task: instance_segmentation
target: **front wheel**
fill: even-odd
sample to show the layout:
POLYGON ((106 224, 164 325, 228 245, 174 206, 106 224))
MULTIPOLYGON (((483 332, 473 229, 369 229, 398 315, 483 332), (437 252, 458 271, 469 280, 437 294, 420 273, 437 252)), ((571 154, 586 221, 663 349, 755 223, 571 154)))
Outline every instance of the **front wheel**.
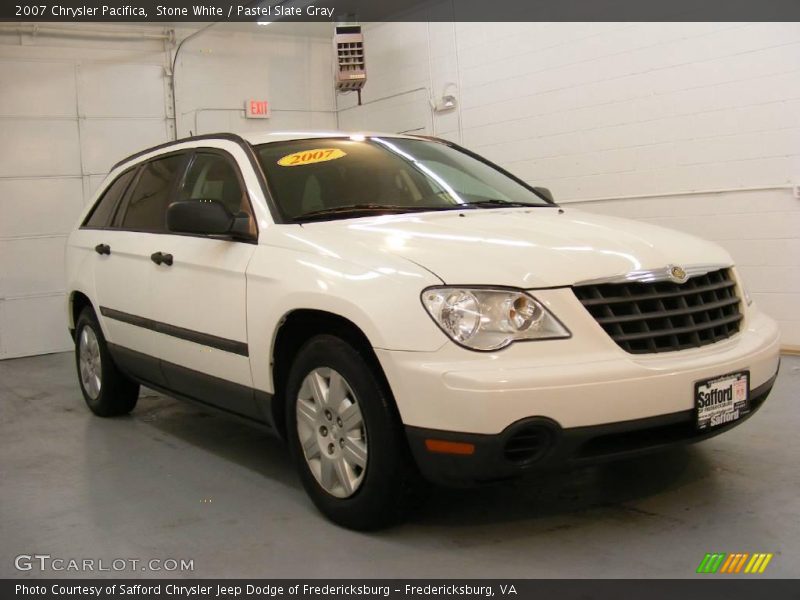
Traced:
POLYGON ((372 367, 358 351, 342 339, 328 335, 320 335, 310 340, 299 352, 290 371, 287 388, 289 403, 286 413, 289 444, 304 487, 319 510, 337 524, 357 530, 377 529, 398 522, 416 502, 425 487, 416 469, 391 400, 372 367))
POLYGON ((86 403, 94 414, 104 417, 116 416, 129 413, 137 403, 139 391, 139 385, 129 379, 118 370, 109 353, 103 334, 93 310, 87 306, 81 313, 77 322, 75 332, 75 356, 79 382, 86 403))

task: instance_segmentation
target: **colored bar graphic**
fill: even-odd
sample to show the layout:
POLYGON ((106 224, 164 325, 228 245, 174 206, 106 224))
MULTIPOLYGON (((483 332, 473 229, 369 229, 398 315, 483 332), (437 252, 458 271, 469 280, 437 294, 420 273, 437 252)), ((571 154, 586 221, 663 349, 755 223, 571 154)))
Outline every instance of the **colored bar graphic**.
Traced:
POLYGON ((726 556, 726 553, 717 553, 709 554, 707 553, 701 562, 696 572, 699 573, 716 573, 726 556))
POLYGON ((739 555, 733 553, 729 554, 727 559, 724 563, 721 569, 720 573, 730 573, 732 565, 735 563, 739 555))
POLYGON ((753 573, 757 573, 766 554, 762 554, 758 553, 760 554, 754 555, 757 557, 752 567, 750 572, 753 573))
POLYGON ((703 559, 698 567, 696 571, 696 573, 705 573, 707 565, 711 557, 711 554, 707 553, 706 553, 703 559))
POLYGON ((716 573, 722 564, 722 563, 726 556, 726 553, 719 553, 715 561, 711 567, 711 573, 716 573))
POLYGON ((748 574, 759 574, 764 573, 774 554, 770 553, 706 553, 696 571, 697 573, 708 574, 737 574, 742 572, 748 574))
POLYGON ((751 573, 755 565, 759 560, 761 555, 759 553, 755 553, 750 560, 745 568, 744 573, 751 573))
POLYGON ((740 558, 736 567, 735 572, 735 573, 739 573, 742 569, 745 563, 745 562, 749 556, 749 553, 743 553, 740 558))
POLYGON ((763 561, 759 570, 759 573, 763 573, 765 571, 768 564, 771 560, 774 554, 770 553, 766 555, 764 561, 763 561))

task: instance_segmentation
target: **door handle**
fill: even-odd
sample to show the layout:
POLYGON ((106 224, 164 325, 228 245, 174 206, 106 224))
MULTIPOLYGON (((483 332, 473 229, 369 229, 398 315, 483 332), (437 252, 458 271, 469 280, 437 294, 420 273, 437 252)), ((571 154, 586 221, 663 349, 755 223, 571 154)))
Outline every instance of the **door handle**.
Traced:
POLYGON ((103 255, 110 255, 111 251, 111 247, 107 244, 101 243, 97 245, 96 245, 94 249, 98 254, 103 255))
POLYGON ((165 264, 170 267, 173 263, 173 257, 171 254, 159 252, 152 253, 150 257, 153 262, 158 265, 165 264))

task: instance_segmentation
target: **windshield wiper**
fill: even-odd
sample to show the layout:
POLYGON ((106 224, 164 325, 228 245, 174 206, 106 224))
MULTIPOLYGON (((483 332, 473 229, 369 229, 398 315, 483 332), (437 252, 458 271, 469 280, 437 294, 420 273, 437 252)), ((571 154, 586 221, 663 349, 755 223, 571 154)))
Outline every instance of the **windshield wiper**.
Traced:
POLYGON ((506 207, 534 207, 539 205, 521 202, 507 201, 496 199, 486 199, 484 200, 468 202, 465 205, 485 208, 506 207))
POLYGON ((464 207, 458 205, 448 206, 410 206, 375 204, 354 204, 349 205, 334 207, 311 211, 295 217, 293 221, 299 223, 310 221, 323 220, 333 217, 345 218, 365 214, 419 212, 449 210, 457 210, 464 207))

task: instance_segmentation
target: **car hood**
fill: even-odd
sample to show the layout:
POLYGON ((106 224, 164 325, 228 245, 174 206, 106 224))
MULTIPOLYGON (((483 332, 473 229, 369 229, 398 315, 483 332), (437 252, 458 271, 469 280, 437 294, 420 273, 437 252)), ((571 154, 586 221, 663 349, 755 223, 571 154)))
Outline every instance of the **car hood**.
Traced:
POLYGON ((531 208, 486 209, 393 215, 303 224, 303 237, 312 244, 358 263, 368 262, 373 267, 380 267, 381 257, 390 254, 402 257, 432 272, 447 284, 495 285, 528 288, 564 286, 598 278, 615 276, 638 270, 662 268, 671 264, 683 266, 714 264, 732 265, 731 257, 716 244, 671 230, 635 221, 596 215, 568 208, 560 210, 556 207, 531 208))

